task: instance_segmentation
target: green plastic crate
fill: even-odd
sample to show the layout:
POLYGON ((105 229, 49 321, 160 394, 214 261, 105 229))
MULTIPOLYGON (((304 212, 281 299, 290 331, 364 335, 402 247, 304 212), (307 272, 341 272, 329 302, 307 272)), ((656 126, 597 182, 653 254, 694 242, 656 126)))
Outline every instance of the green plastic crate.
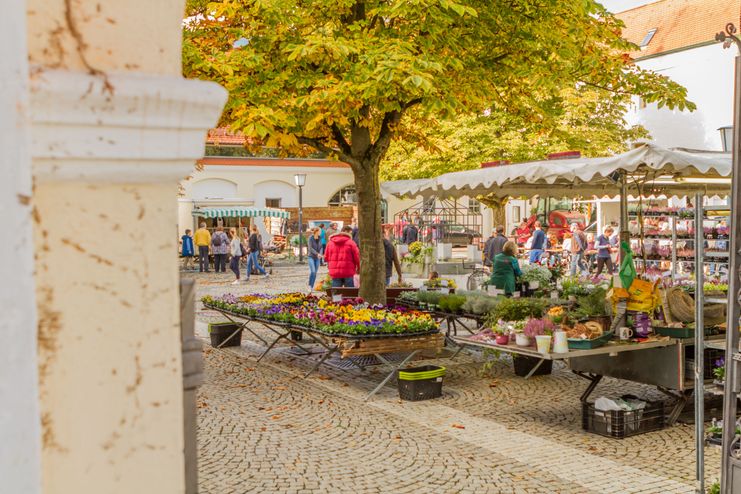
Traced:
POLYGON ((584 349, 592 349, 597 348, 603 346, 613 338, 614 334, 613 332, 608 332, 597 338, 589 340, 580 339, 572 338, 568 339, 568 345, 569 349, 581 350, 584 349))

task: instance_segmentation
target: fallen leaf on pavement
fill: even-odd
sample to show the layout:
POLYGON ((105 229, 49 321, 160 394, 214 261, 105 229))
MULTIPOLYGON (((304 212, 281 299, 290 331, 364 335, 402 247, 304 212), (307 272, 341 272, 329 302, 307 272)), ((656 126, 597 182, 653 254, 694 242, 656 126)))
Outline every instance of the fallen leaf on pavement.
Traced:
POLYGON ((452 426, 454 428, 461 429, 465 429, 465 426, 463 425, 454 423, 452 426))

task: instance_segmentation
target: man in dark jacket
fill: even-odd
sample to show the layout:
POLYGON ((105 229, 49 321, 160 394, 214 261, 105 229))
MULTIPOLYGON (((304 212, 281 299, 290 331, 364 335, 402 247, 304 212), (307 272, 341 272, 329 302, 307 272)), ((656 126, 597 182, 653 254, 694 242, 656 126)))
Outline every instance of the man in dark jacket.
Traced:
POLYGON ((360 255, 358 247, 351 239, 352 228, 349 226, 345 226, 340 233, 335 235, 328 241, 324 257, 327 264, 332 283, 332 287, 354 287, 354 282, 353 277, 358 272, 360 265, 360 255))
POLYGON ((398 275, 398 282, 401 283, 402 279, 402 274, 401 265, 396 250, 388 237, 391 232, 387 229, 383 242, 385 258, 385 268, 386 286, 390 285, 394 267, 398 275))
POLYGON ((408 245, 418 240, 418 230, 417 226, 413 223, 408 223, 403 229, 401 241, 405 244, 408 245))
POLYGON ((504 226, 498 225, 487 240, 483 249, 484 265, 491 266, 494 258, 497 254, 501 253, 504 245, 508 241, 507 237, 503 235, 504 230, 504 226))
POLYGON ((268 275, 259 262, 259 256, 262 249, 262 243, 256 226, 253 225, 251 229, 251 234, 248 240, 249 255, 248 258, 246 272, 246 279, 249 280, 253 267, 261 274, 268 278, 268 275))

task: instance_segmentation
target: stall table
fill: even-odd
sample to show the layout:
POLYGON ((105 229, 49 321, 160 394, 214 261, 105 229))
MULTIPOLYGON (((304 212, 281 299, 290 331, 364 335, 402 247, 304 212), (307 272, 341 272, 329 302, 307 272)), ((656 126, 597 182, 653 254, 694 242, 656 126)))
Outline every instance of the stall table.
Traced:
POLYGON ((566 353, 541 353, 530 347, 522 347, 511 344, 499 345, 493 342, 484 342, 472 340, 468 337, 452 337, 458 345, 485 348, 540 359, 525 378, 529 378, 545 360, 564 360, 574 373, 590 381, 588 386, 580 398, 582 402, 586 401, 604 376, 652 385, 675 400, 667 421, 670 426, 676 421, 689 398, 687 391, 692 385, 684 380, 684 348, 687 343, 682 340, 670 338, 639 343, 612 341, 603 346, 594 349, 572 350, 566 353))
MULTIPOLYGON (((337 353, 343 358, 358 356, 374 356, 382 363, 392 368, 379 385, 374 388, 365 398, 367 400, 375 394, 405 365, 423 350, 442 350, 445 337, 440 332, 417 334, 380 335, 329 335, 311 328, 264 319, 236 313, 207 305, 207 308, 218 312, 239 327, 216 348, 221 347, 241 330, 245 330, 268 346, 257 359, 258 363, 272 350, 279 341, 288 339, 292 333, 299 332, 326 350, 320 359, 303 377, 307 377, 317 370, 328 358, 337 353), (256 323, 269 330, 275 335, 272 341, 268 341, 247 325, 251 323, 256 323), (387 354, 400 354, 405 355, 400 362, 395 363, 386 358, 387 354)), ((298 342, 294 340, 291 344, 301 349, 307 354, 312 353, 298 342)), ((361 370, 366 369, 349 358, 350 362, 361 370)))

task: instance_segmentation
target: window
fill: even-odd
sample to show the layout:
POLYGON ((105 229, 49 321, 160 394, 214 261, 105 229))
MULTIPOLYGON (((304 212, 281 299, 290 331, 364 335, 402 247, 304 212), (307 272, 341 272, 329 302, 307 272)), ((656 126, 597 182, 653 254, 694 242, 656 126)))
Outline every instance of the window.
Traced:
POLYGON ((649 44, 657 31, 657 27, 649 30, 643 39, 640 45, 640 48, 643 49, 649 44))
POLYGON ((512 217, 513 223, 518 224, 520 223, 521 219, 521 208, 519 207, 513 207, 512 210, 512 217))
POLYGON ((265 207, 272 208, 281 208, 281 198, 266 198, 265 201, 265 207))
POLYGON ((473 198, 469 198, 468 201, 468 209, 469 214, 477 214, 481 212, 481 206, 480 202, 473 198))
POLYGON ((328 206, 337 206, 355 204, 357 200, 356 190, 354 185, 349 185, 342 188, 333 195, 328 202, 328 206))
POLYGON ((645 100, 643 98, 639 97, 638 100, 638 108, 641 109, 645 109, 647 105, 645 100))

